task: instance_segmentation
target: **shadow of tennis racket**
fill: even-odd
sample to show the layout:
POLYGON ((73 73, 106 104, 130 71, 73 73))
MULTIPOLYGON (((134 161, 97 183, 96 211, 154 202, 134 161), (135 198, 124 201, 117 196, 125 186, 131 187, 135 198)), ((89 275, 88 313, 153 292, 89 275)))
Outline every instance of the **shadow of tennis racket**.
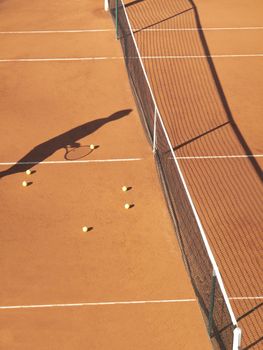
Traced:
POLYGON ((75 160, 79 160, 84 158, 91 154, 94 150, 98 148, 100 146, 94 146, 94 148, 91 148, 91 145, 85 145, 75 144, 73 145, 69 145, 65 147, 66 152, 64 156, 64 159, 71 161, 75 160))

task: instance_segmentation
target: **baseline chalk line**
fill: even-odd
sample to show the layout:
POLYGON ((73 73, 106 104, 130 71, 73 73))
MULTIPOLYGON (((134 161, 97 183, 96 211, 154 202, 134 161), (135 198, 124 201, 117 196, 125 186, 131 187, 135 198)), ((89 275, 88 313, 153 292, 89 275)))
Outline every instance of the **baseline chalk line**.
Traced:
POLYGON ((88 302, 80 303, 50 304, 28 305, 24 305, 4 306, 0 306, 0 310, 13 309, 24 309, 45 308, 55 308, 76 307, 95 306, 99 306, 120 305, 125 305, 146 304, 152 304, 173 303, 195 302, 196 302, 196 299, 173 299, 169 300, 153 300, 131 301, 126 301, 104 302, 88 302))

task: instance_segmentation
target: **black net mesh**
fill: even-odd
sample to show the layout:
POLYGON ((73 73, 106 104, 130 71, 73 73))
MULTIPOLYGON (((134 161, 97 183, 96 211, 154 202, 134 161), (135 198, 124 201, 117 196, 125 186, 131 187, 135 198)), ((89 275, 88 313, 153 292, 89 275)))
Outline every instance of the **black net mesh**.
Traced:
POLYGON ((117 29, 118 37, 120 41, 123 51, 127 70, 132 90, 140 115, 143 125, 146 129, 147 135, 151 143, 153 139, 153 122, 155 106, 151 94, 148 83, 145 76, 135 43, 128 24, 123 5, 122 5, 121 1, 110 0, 109 5, 110 11, 116 24, 116 11, 115 7, 118 2, 118 25, 117 29))
POLYGON ((142 122, 146 130, 151 144, 154 140, 154 131, 156 127, 155 157, 166 200, 175 226, 175 230, 182 253, 183 258, 202 311, 207 328, 210 329, 210 336, 215 348, 224 349, 232 349, 233 343, 233 332, 234 326, 231 320, 230 314, 217 279, 216 278, 214 288, 212 288, 213 273, 213 267, 203 240, 198 223, 182 180, 179 167, 174 157, 174 153, 169 142, 168 136, 162 123, 159 115, 157 112, 156 124, 154 129, 154 117, 157 110, 139 55, 134 38, 132 35, 125 11, 124 6, 122 1, 110 0, 109 5, 110 11, 116 24, 116 13, 118 14, 118 35, 123 51, 128 74, 132 89, 142 122), (211 323, 209 328, 209 318, 211 323), (116 12, 116 3, 118 8, 116 12))

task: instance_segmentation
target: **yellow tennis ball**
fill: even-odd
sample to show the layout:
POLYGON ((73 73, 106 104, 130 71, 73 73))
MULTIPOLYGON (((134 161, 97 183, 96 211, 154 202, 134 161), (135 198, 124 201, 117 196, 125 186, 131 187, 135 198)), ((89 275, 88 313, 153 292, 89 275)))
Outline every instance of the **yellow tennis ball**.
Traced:
POLYGON ((82 229, 83 232, 88 232, 88 227, 87 226, 83 226, 82 229))
POLYGON ((27 181, 23 181, 22 184, 23 187, 27 187, 28 183, 27 181))
POLYGON ((130 208, 130 204, 126 203, 124 206, 125 209, 129 209, 130 208))
POLYGON ((93 144, 91 144, 90 147, 90 149, 94 150, 95 149, 95 145, 93 144))
POLYGON ((33 172, 29 169, 27 171, 26 169, 26 174, 29 175, 33 172))
POLYGON ((127 189, 127 186, 123 186, 122 189, 122 191, 125 191, 123 192, 127 191, 128 187, 127 189))

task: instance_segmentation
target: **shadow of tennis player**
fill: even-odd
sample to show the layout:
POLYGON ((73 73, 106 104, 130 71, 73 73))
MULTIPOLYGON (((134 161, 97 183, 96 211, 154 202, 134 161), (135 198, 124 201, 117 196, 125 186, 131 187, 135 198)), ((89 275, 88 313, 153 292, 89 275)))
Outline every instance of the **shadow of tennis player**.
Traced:
POLYGON ((77 147, 80 145, 78 141, 87 136, 93 133, 100 128, 106 124, 113 121, 117 120, 126 116, 133 110, 130 109, 119 111, 107 117, 94 120, 81 125, 72 129, 38 145, 31 150, 14 165, 8 169, 4 171, 0 172, 0 178, 13 174, 26 171, 47 158, 60 149, 64 147, 66 151, 68 145, 71 145, 73 147, 77 147))

